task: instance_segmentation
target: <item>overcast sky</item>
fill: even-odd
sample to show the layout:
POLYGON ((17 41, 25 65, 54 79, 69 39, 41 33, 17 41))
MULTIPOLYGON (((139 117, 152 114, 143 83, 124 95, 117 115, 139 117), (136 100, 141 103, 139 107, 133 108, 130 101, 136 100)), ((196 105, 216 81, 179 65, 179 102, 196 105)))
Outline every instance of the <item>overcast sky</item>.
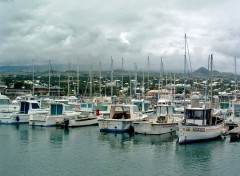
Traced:
POLYGON ((50 58, 52 64, 68 64, 69 61, 72 68, 79 64, 83 68, 89 68, 91 64, 96 71, 99 67, 99 63, 101 60, 103 69, 110 69, 111 55, 114 63, 114 68, 121 68, 121 58, 124 58, 124 69, 133 69, 136 62, 138 70, 147 70, 147 57, 150 56, 150 70, 158 70, 160 66, 160 59, 163 58, 163 63, 166 70, 183 70, 184 48, 184 34, 186 33, 192 68, 194 70, 200 67, 207 67, 208 59, 208 54, 213 54, 214 69, 221 71, 234 71, 234 56, 240 57, 240 0, 121 0, 117 1, 113 0, 37 0, 0 0, 0 65, 31 65, 34 58, 36 65, 47 64, 50 58))

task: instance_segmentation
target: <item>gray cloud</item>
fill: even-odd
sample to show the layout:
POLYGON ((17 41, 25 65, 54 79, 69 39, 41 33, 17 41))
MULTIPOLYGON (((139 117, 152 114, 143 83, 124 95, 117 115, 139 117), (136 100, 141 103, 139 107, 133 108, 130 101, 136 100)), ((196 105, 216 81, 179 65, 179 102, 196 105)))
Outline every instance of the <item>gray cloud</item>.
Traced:
POLYGON ((171 1, 155 0, 147 1, 143 0, 117 1, 113 1, 109 0, 103 1, 92 0, 88 1, 80 1, 74 0, 70 2, 55 0, 49 1, 45 0, 39 1, 22 1, 0 0, 0 65, 12 65, 31 64, 32 59, 39 58, 35 64, 47 64, 49 59, 54 63, 66 64, 70 61, 73 65, 79 62, 85 68, 92 64, 97 70, 100 60, 107 70, 110 66, 110 58, 113 57, 115 68, 121 68, 121 57, 125 58, 124 63, 125 68, 130 69, 134 69, 134 63, 137 63, 139 70, 146 70, 147 56, 150 56, 150 66, 152 70, 158 70, 160 66, 160 58, 163 57, 165 68, 169 70, 183 70, 184 40, 184 33, 187 33, 188 39, 188 43, 193 69, 203 66, 207 66, 208 54, 214 54, 214 65, 217 70, 228 71, 232 71, 232 65, 229 61, 229 58, 240 57, 239 46, 240 42, 239 21, 239 14, 238 9, 240 2, 236 0, 230 1, 217 0, 209 1, 187 0, 175 0, 171 1))

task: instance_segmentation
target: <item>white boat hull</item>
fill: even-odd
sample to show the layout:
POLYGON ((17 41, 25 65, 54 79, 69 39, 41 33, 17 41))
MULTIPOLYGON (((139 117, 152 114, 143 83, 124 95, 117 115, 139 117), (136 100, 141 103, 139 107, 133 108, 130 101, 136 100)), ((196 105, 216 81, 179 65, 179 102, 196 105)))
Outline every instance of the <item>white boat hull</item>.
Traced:
POLYGON ((177 123, 161 123, 151 122, 145 121, 147 122, 142 121, 144 122, 134 122, 133 125, 135 134, 136 133, 145 134, 158 135, 168 133, 175 131, 176 131, 177 127, 177 123))
POLYGON ((97 118, 82 118, 84 119, 80 119, 74 120, 76 119, 69 120, 69 122, 68 126, 71 127, 79 127, 84 126, 97 125, 98 123, 98 122, 97 118))
POLYGON ((29 116, 28 114, 24 114, 8 113, 0 113, 0 124, 15 124, 28 123, 29 121, 29 116))
POLYGON ((126 132, 131 130, 132 125, 133 121, 131 120, 127 120, 111 119, 98 119, 98 122, 100 131, 113 132, 126 132))
POLYGON ((67 119, 69 119, 69 117, 65 115, 50 116, 48 115, 42 115, 38 114, 40 115, 32 115, 30 116, 29 125, 34 126, 49 127, 53 126, 57 126, 59 124, 64 124, 64 120, 67 119))
POLYGON ((214 139, 220 136, 222 132, 223 128, 223 123, 217 124, 219 125, 205 126, 201 126, 187 125, 179 123, 179 131, 178 133, 179 143, 189 143, 201 141, 205 140, 209 140, 214 139))

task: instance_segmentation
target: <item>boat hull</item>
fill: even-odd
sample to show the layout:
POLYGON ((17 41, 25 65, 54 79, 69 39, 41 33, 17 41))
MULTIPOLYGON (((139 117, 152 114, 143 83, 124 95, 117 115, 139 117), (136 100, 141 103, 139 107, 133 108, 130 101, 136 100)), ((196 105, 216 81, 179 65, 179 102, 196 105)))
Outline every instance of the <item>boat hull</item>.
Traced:
POLYGON ((172 132, 177 130, 177 123, 163 123, 147 122, 135 122, 133 123, 134 131, 135 133, 146 134, 154 135, 158 135, 172 132))
POLYGON ((132 127, 132 125, 133 121, 127 120, 108 119, 100 119, 98 120, 99 130, 102 132, 126 132, 131 131, 132 127))
POLYGON ((7 113, 1 113, 0 116, 0 124, 21 124, 28 123, 29 121, 29 115, 25 114, 8 113, 7 113))
POLYGON ((198 142, 206 140, 216 139, 216 138, 220 137, 221 134, 224 126, 224 124, 222 123, 216 125, 208 126, 198 126, 183 124, 180 123, 179 126, 179 130, 178 135, 179 143, 189 143, 198 142))
POLYGON ((77 127, 86 126, 97 125, 98 123, 98 122, 97 118, 84 118, 86 119, 82 119, 76 120, 75 119, 69 120, 68 128, 69 127, 77 127))
POLYGON ((66 118, 68 117, 64 115, 53 116, 43 115, 32 115, 30 116, 29 125, 32 126, 37 126, 46 127, 57 126, 59 124, 64 124, 65 117, 66 118))

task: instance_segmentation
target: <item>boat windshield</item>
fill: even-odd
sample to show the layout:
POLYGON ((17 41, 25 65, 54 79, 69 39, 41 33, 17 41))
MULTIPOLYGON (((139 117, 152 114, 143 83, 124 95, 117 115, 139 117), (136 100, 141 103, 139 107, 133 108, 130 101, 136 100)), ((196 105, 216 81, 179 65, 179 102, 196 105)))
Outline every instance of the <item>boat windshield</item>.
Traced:
POLYGON ((9 105, 10 104, 10 100, 8 99, 0 99, 0 105, 9 105))
POLYGON ((38 103, 32 103, 32 109, 39 109, 40 108, 38 103))
POLYGON ((135 112, 139 112, 139 110, 137 106, 133 106, 133 110, 134 114, 135 112))

